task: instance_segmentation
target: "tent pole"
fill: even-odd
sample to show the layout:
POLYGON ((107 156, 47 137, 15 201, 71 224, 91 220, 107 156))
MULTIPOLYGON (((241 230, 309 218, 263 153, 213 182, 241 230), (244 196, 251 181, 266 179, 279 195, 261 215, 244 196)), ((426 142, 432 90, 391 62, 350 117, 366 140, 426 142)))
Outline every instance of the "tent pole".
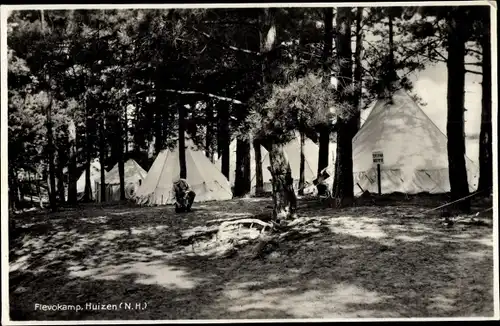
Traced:
POLYGON ((363 194, 365 191, 359 184, 360 183, 356 183, 356 184, 360 189, 363 194))

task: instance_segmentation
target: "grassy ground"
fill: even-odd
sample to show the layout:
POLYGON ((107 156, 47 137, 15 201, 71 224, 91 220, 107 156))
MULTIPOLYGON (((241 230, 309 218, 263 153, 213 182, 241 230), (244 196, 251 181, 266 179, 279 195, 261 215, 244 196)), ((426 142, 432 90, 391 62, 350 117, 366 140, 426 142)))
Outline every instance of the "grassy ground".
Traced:
POLYGON ((493 316, 493 241, 490 212, 484 218, 489 223, 478 225, 456 223, 452 226, 444 225, 438 215, 422 214, 425 207, 414 203, 358 207, 339 210, 323 207, 314 201, 300 201, 299 216, 320 220, 324 224, 320 231, 305 239, 283 242, 270 256, 253 260, 239 255, 229 258, 190 256, 180 253, 177 241, 182 232, 204 225, 210 220, 257 216, 270 213, 271 200, 266 199, 246 199, 196 205, 194 212, 182 215, 174 214, 171 207, 142 208, 123 206, 98 207, 89 205, 52 214, 28 212, 10 218, 18 226, 10 232, 10 311, 12 320, 193 319, 282 318, 440 317, 457 316, 493 316), (116 304, 131 303, 130 310, 123 306, 115 310, 49 311, 35 310, 35 304, 78 304, 85 308, 85 303, 116 304))

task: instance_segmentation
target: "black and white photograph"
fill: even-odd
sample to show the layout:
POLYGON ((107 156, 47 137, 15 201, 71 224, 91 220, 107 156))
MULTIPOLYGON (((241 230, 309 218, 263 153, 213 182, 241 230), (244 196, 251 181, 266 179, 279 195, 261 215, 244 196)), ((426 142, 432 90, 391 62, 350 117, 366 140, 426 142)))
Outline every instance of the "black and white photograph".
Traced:
POLYGON ((447 2, 276 3, 108 5, 6 5, 1 7, 1 151, 2 325, 124 322, 141 324, 175 321, 218 322, 303 321, 499 320, 498 260, 497 47, 496 1, 447 2))

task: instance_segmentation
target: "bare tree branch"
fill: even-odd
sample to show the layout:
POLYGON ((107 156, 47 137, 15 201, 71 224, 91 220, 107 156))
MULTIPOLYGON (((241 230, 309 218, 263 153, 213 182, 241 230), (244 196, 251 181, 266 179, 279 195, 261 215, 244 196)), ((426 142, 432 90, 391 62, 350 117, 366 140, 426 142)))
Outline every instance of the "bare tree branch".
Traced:
POLYGON ((447 60, 447 58, 435 48, 433 48, 433 50, 440 58, 441 56, 441 58, 445 63, 447 60))
POLYGON ((484 54, 482 52, 482 51, 474 49, 466 49, 466 53, 474 53, 480 55, 484 54))
POLYGON ((192 29, 210 39, 214 41, 223 47, 226 48, 230 49, 234 51, 242 52, 255 55, 257 56, 261 56, 261 53, 259 52, 241 48, 236 47, 231 45, 225 44, 219 41, 216 41, 214 37, 209 34, 205 32, 201 31, 194 27, 192 27, 192 29))
POLYGON ((422 53, 425 48, 429 46, 432 46, 436 43, 440 41, 439 39, 436 39, 432 41, 423 45, 416 49, 410 49, 403 45, 399 45, 406 51, 408 51, 408 54, 401 60, 399 60, 400 64, 405 62, 409 59, 416 55, 420 55, 425 57, 431 60, 437 61, 446 62, 446 58, 434 49, 436 48, 432 49, 440 56, 442 56, 442 59, 431 58, 431 57, 427 55, 422 53))
POLYGON ((482 67, 482 63, 480 62, 465 62, 465 65, 469 65, 474 66, 482 67))
POLYGON ((466 69, 465 72, 468 73, 479 75, 482 75, 482 72, 475 71, 466 69))
POLYGON ((146 90, 135 92, 136 97, 138 95, 150 93, 160 92, 177 93, 177 94, 186 95, 190 94, 195 95, 201 95, 210 97, 225 101, 232 102, 230 103, 236 104, 245 105, 244 103, 236 99, 226 97, 210 93, 204 92, 195 91, 187 90, 164 89, 163 89, 149 89, 151 90, 146 90))

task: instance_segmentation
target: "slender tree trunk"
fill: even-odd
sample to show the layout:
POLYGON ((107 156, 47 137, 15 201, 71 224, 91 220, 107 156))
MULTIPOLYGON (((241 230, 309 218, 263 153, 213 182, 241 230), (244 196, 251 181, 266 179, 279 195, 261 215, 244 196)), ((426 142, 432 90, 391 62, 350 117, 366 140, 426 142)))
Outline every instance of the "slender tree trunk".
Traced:
POLYGON ((185 154, 185 121, 186 111, 185 113, 186 108, 182 105, 179 105, 179 119, 178 124, 179 124, 178 128, 179 132, 179 139, 178 146, 179 154, 180 174, 180 178, 186 179, 187 177, 186 157, 185 154))
MULTIPOLYGON (((333 192, 333 197, 337 207, 350 205, 354 199, 353 185, 352 139, 354 135, 352 131, 356 129, 357 123, 355 117, 353 116, 346 118, 337 118, 337 141, 336 164, 333 192)), ((336 44, 338 64, 340 68, 339 77, 339 92, 344 93, 345 88, 349 87, 352 82, 351 19, 351 8, 337 8, 336 24, 337 28, 336 44)), ((346 94, 343 100, 348 103, 351 102, 352 97, 346 94)))
POLYGON ((164 145, 163 142, 164 142, 162 126, 163 114, 160 105, 156 99, 154 104, 153 104, 155 108, 154 127, 155 147, 155 154, 158 154, 162 150, 164 145))
POLYGON ((62 149, 58 149, 58 153, 57 155, 58 159, 57 170, 57 189, 59 200, 60 203, 64 203, 66 200, 65 195, 64 174, 64 165, 65 167, 67 161, 65 149, 60 148, 62 149))
POLYGON ((124 136, 122 132, 122 121, 121 116, 118 116, 117 132, 118 148, 117 155, 118 153, 118 166, 120 182, 120 200, 122 201, 126 200, 125 191, 125 182, 124 159, 124 136))
POLYGON ((362 94, 362 73, 363 69, 362 64, 362 53, 363 35, 361 23, 362 21, 363 7, 358 7, 356 14, 356 45, 354 57, 354 65, 355 63, 354 73, 355 93, 353 97, 353 108, 355 109, 356 129, 352 131, 355 136, 360 127, 360 106, 362 94))
MULTIPOLYGON (((447 71, 448 69, 447 102, 447 133, 448 141, 447 145, 449 168, 449 176, 452 199, 455 200, 465 197, 469 194, 467 175, 465 161, 465 143, 464 120, 465 67, 465 49, 467 24, 466 20, 465 9, 461 7, 457 7, 449 19, 448 49, 447 71)), ((470 200, 463 200, 455 206, 460 210, 467 213, 470 209, 470 200)))
POLYGON ((19 198, 18 199, 20 204, 23 205, 24 205, 25 199, 24 201, 25 195, 24 188, 24 184, 23 182, 19 182, 18 185, 18 194, 19 198))
POLYGON ((129 134, 128 125, 129 121, 128 112, 128 107, 125 107, 124 124, 124 138, 125 154, 128 158, 129 150, 129 134))
POLYGON ((39 201, 40 208, 43 209, 43 203, 41 190, 40 181, 40 180, 37 176, 36 185, 37 189, 37 193, 39 201))
POLYGON ((46 122, 47 136, 47 152, 48 156, 49 176, 49 182, 50 188, 49 195, 50 207, 52 211, 57 210, 56 185, 55 175, 56 173, 55 169, 54 156, 55 151, 54 146, 53 134, 52 110, 53 99, 51 95, 47 95, 50 97, 49 102, 46 108, 47 124, 46 122))
POLYGON ((211 102, 207 102, 205 111, 206 115, 206 126, 205 145, 205 149, 206 155, 212 163, 214 162, 213 155, 213 128, 214 116, 213 107, 211 102))
POLYGON ((391 8, 389 8, 389 12, 388 16, 389 20, 389 68, 390 78, 389 82, 391 87, 393 86, 392 83, 396 81, 397 77, 397 74, 395 69, 394 48, 394 39, 393 18, 393 14, 391 8))
POLYGON ((299 189, 298 193, 302 196, 304 194, 305 178, 304 172, 305 168, 305 161, 304 150, 305 136, 303 132, 300 132, 300 164, 299 185, 299 189))
POLYGON ((149 146, 147 141, 146 136, 141 127, 141 121, 148 120, 148 118, 144 116, 144 111, 147 111, 143 108, 143 104, 136 106, 135 111, 136 109, 134 123, 134 127, 132 131, 133 144, 134 144, 133 152, 137 155, 139 155, 143 152, 148 153, 149 158, 149 146))
POLYGON ((11 174, 9 179, 10 183, 10 189, 9 197, 11 205, 11 210, 16 211, 19 206, 19 185, 17 172, 13 168, 12 170, 12 174, 11 174))
POLYGON ((86 151, 85 174, 85 184, 84 197, 83 201, 88 202, 93 200, 93 196, 90 176, 91 170, 92 151, 93 147, 93 141, 91 135, 91 130, 92 128, 91 123, 91 119, 88 104, 85 98, 86 116, 86 148, 85 153, 86 151))
POLYGON ((33 187, 31 173, 32 172, 28 172, 29 184, 30 188, 29 186, 30 192, 30 204, 33 205, 33 190, 32 192, 33 187))
POLYGON ((262 158, 261 145, 259 141, 258 140, 254 140, 253 142, 253 146, 255 155, 255 167, 256 187, 255 194, 258 196, 262 195, 264 191, 263 173, 262 168, 262 158))
POLYGON ((219 117, 218 140, 218 147, 220 152, 219 154, 221 158, 221 172, 229 181, 230 177, 230 141, 229 118, 229 108, 227 104, 221 104, 219 107, 219 117))
POLYGON ((106 199, 106 185, 104 164, 105 160, 105 152, 106 142, 104 128, 104 119, 103 115, 104 113, 102 110, 100 115, 99 130, 99 159, 101 163, 100 180, 100 201, 105 203, 106 199))
POLYGON ((243 196, 249 193, 251 188, 250 183, 250 148, 251 148, 249 140, 245 139, 237 138, 236 164, 236 168, 234 188, 234 196, 243 196))
POLYGON ((482 104, 481 123, 479 151, 479 171, 480 173, 477 191, 483 191, 482 195, 488 196, 492 193, 493 181, 492 152, 492 86, 491 63, 491 51, 490 18, 490 9, 489 6, 485 8, 488 12, 485 18, 483 35, 481 39, 482 53, 482 104))
POLYGON ((269 169, 272 176, 273 200, 274 204, 273 215, 273 219, 278 221, 281 220, 287 220, 294 217, 297 209, 297 199, 293 187, 293 180, 291 170, 288 162, 284 154, 284 149, 282 145, 271 144, 267 147, 271 148, 269 152, 270 161, 270 165, 269 169))
POLYGON ((69 139, 69 153, 68 176, 68 202, 71 204, 77 204, 77 162, 76 139, 76 127, 73 121, 71 121, 68 127, 69 139))
MULTIPOLYGON (((323 68, 325 75, 325 83, 330 83, 333 44, 333 8, 325 8, 324 13, 325 31, 324 35, 323 62, 323 68)), ((321 126, 319 133, 319 144, 318 165, 318 169, 317 173, 319 177, 321 171, 329 165, 330 139, 330 127, 327 123, 321 126)), ((327 111, 329 108, 325 108, 327 111)))
MULTIPOLYGON (((263 90, 266 86, 269 73, 270 75, 269 58, 265 55, 272 50, 273 50, 275 41, 270 32, 274 26, 275 29, 273 11, 268 9, 263 9, 262 16, 259 18, 261 27, 259 31, 259 51, 264 57, 261 64, 261 82, 260 86, 263 90)), ((262 143, 257 139, 254 139, 253 146, 254 144, 256 175, 255 195, 259 196, 263 195, 264 190, 264 184, 262 166, 262 156, 261 147, 262 143)))

